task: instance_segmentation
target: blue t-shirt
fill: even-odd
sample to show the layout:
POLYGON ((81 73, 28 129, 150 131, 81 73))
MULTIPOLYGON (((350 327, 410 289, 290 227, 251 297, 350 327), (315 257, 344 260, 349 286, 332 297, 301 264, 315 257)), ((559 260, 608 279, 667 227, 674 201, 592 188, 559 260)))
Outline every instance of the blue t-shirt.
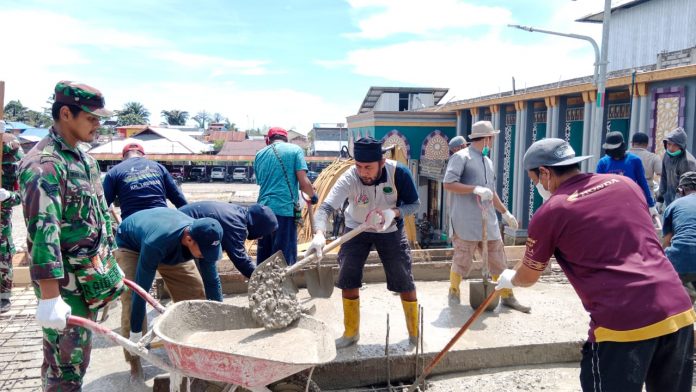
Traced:
POLYGON ((649 207, 653 207, 655 203, 645 177, 645 173, 641 159, 636 155, 631 153, 627 153, 622 160, 617 160, 607 155, 601 158, 597 165, 596 172, 599 174, 613 174, 622 175, 630 178, 640 186, 646 198, 646 201, 649 207))
POLYGON ((666 210, 664 214, 663 233, 665 235, 672 233, 671 245, 664 251, 674 266, 677 272, 683 274, 696 272, 696 192, 679 198, 672 202, 666 210))
POLYGON ((158 207, 167 207, 167 199, 171 200, 174 205, 178 208, 187 203, 185 197, 165 167, 158 163, 142 157, 132 157, 113 167, 106 175, 103 182, 104 194, 108 206, 118 197, 120 203, 122 220, 138 211, 158 207))
POLYGON ((303 151, 300 147, 294 144, 282 142, 276 142, 257 152, 254 164, 257 184, 260 185, 258 203, 270 207, 277 216, 292 217, 294 204, 298 199, 298 188, 299 184, 296 174, 297 170, 308 170, 303 151), (287 181, 279 160, 274 152, 273 147, 277 151, 287 174, 287 181))
MULTIPOLYGON (((151 287, 159 264, 174 265, 194 259, 188 248, 181 244, 181 239, 186 228, 193 223, 195 219, 177 210, 164 207, 158 207, 137 212, 124 219, 117 231, 116 240, 118 247, 128 249, 139 253, 135 282, 148 292, 151 287)), ((215 263, 205 262, 201 259, 197 265, 203 281, 207 299, 218 301, 222 301, 221 284, 215 263)), ((140 332, 145 314, 145 301, 137 295, 133 293, 131 316, 131 331, 140 332)))

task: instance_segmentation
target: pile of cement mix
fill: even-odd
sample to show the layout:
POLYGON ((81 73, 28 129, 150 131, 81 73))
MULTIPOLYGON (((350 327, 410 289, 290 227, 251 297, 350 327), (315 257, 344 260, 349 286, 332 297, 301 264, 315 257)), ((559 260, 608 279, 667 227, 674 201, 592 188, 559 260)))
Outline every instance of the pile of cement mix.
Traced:
POLYGON ((201 348, 268 360, 292 364, 300 364, 321 362, 324 355, 322 355, 323 350, 319 345, 315 331, 295 327, 282 330, 268 330, 261 328, 253 328, 219 331, 211 331, 195 332, 186 337, 184 344, 196 346, 201 348))
POLYGON ((268 329, 279 329, 287 326, 300 317, 301 308, 294 292, 285 287, 284 279, 291 279, 285 275, 286 265, 282 257, 282 253, 278 252, 270 259, 260 264, 253 273, 248 285, 249 303, 253 319, 268 329))

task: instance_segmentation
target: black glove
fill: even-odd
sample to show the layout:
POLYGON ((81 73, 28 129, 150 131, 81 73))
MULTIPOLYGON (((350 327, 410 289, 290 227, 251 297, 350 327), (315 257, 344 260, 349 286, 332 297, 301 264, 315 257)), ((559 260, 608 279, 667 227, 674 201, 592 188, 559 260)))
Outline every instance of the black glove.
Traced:
POLYGON ((318 198, 316 194, 314 194, 310 199, 310 201, 312 205, 316 205, 318 202, 318 198))

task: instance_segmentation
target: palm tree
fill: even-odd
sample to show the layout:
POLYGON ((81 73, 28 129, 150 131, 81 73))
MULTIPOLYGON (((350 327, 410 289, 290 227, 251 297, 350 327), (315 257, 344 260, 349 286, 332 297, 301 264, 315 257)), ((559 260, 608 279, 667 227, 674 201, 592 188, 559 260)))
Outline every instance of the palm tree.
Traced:
POLYGON ((115 111, 118 118, 118 122, 117 122, 119 126, 128 125, 149 124, 149 119, 150 113, 141 103, 132 101, 125 104, 122 110, 115 111))
POLYGON ((189 113, 187 111, 183 111, 174 109, 175 110, 162 110, 161 115, 165 120, 167 124, 172 125, 185 125, 189 117, 189 113))
POLYGON ((18 121, 22 122, 27 121, 28 117, 28 108, 23 106, 19 100, 10 100, 4 108, 5 119, 9 121, 18 121))
POLYGON ((196 121, 198 123, 199 127, 205 129, 206 122, 209 122, 210 118, 210 114, 205 111, 201 111, 196 114, 192 119, 196 121))

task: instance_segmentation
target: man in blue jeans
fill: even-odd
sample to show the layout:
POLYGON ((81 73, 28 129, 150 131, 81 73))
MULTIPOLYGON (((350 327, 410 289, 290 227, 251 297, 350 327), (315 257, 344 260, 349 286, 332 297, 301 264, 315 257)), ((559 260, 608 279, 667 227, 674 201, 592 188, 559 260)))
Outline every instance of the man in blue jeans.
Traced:
POLYGON ((299 199, 298 188, 311 197, 312 204, 316 204, 318 200, 311 183, 307 176, 308 167, 304 158, 304 152, 300 147, 294 144, 289 143, 286 129, 275 127, 270 129, 266 137, 266 147, 258 152, 255 157, 254 167, 257 183, 260 187, 258 203, 269 207, 277 217, 278 229, 274 232, 259 239, 257 249, 257 260, 264 261, 277 251, 282 249, 287 265, 295 264, 297 253, 297 232, 294 208, 299 199))
POLYGON ((696 180, 696 172, 690 171, 681 175, 677 192, 681 197, 677 198, 666 210, 664 214, 663 233, 663 244, 667 257, 673 265, 691 298, 693 303, 696 299, 696 180))

